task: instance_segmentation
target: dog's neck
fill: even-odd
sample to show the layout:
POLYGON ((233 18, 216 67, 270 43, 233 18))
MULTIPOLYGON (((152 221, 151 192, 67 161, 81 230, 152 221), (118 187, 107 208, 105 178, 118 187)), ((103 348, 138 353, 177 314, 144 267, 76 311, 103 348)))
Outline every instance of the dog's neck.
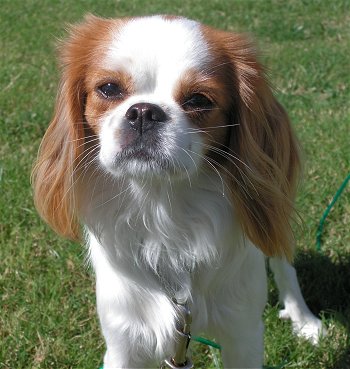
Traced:
POLYGON ((196 271, 199 265, 206 264, 212 268, 222 258, 219 241, 226 236, 227 232, 232 230, 233 225, 229 223, 232 218, 232 211, 229 201, 223 194, 221 178, 217 176, 208 177, 208 172, 196 177, 176 182, 170 178, 161 180, 125 178, 111 180, 103 176, 95 178, 86 189, 84 204, 83 221, 89 230, 103 247, 111 263, 125 274, 134 277, 138 274, 140 280, 153 280, 164 288, 186 294, 190 288, 190 274, 196 271))

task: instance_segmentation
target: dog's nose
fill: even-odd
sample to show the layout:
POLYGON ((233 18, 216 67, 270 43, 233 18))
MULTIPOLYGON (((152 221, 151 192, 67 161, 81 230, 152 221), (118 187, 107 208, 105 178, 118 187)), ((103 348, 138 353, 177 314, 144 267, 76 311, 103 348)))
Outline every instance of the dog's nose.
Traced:
POLYGON ((131 127, 136 130, 140 132, 141 134, 148 130, 153 128, 154 123, 166 122, 167 116, 163 109, 157 105, 149 103, 138 103, 131 106, 127 111, 125 115, 131 127))

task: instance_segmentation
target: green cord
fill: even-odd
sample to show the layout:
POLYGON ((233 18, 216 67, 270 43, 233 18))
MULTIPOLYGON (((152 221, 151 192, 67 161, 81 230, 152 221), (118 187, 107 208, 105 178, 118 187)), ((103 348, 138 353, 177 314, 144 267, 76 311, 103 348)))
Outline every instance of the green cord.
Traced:
POLYGON ((222 349, 221 345, 218 344, 208 339, 202 337, 194 336, 191 335, 191 339, 195 341, 212 347, 220 350, 222 349))
POLYGON ((323 228, 325 221, 330 211, 338 199, 345 188, 347 184, 350 179, 350 174, 348 174, 348 175, 339 188, 333 198, 331 202, 328 206, 323 214, 319 223, 319 224, 316 235, 316 247, 317 251, 320 251, 321 249, 322 238, 323 228))
MULTIPOLYGON (((222 350, 222 346, 208 339, 201 337, 195 336, 191 336, 191 339, 197 342, 201 343, 219 350, 222 350)), ((263 366, 263 369, 283 369, 287 363, 288 362, 283 362, 283 363, 277 366, 263 366)))

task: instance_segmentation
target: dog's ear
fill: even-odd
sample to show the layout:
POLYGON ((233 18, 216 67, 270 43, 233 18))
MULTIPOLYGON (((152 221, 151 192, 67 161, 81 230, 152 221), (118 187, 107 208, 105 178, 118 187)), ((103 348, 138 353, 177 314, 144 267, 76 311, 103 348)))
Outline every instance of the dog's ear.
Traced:
POLYGON ((84 102, 85 92, 84 79, 92 59, 97 57, 96 50, 98 43, 97 32, 103 33, 104 29, 107 34, 108 21, 88 15, 84 22, 76 26, 71 27, 68 39, 61 43, 59 51, 62 69, 61 79, 53 118, 47 130, 41 143, 37 160, 33 170, 32 178, 35 204, 42 218, 59 234, 74 240, 79 238, 79 226, 77 218, 78 200, 76 188, 78 176, 78 168, 84 157, 84 102))
POLYGON ((34 192, 34 201, 37 209, 42 218, 59 234, 70 239, 79 239, 79 228, 77 220, 76 211, 77 207, 75 191, 75 169, 79 163, 79 159, 82 153, 84 145, 83 110, 83 95, 80 87, 71 81, 67 75, 63 75, 58 93, 54 115, 41 143, 37 160, 33 172, 32 177, 34 192))
POLYGON ((230 172, 235 180, 231 180, 233 202, 244 230, 249 239, 267 255, 285 257, 290 260, 293 254, 293 237, 290 223, 294 213, 294 200, 300 169, 299 148, 288 117, 285 111, 275 98, 265 76, 264 70, 257 58, 255 49, 245 36, 228 33, 223 33, 221 39, 230 61, 233 101, 231 112, 231 118, 234 124, 231 128, 229 150, 239 159, 228 163, 230 172))

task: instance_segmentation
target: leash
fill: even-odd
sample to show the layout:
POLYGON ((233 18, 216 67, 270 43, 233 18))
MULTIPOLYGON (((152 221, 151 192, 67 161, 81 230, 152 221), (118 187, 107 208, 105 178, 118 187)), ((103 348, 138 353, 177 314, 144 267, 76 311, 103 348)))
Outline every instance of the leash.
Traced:
POLYGON ((332 200, 324 212, 319 223, 319 225, 317 229, 316 238, 316 249, 317 251, 321 251, 322 236, 324 224, 327 217, 332 208, 344 190, 346 186, 350 179, 350 175, 349 173, 338 189, 335 194, 332 200))
POLYGON ((192 362, 187 356, 187 352, 189 345, 191 339, 190 326, 192 322, 192 316, 187 304, 178 302, 174 297, 173 301, 175 305, 176 309, 178 313, 178 319, 176 323, 175 342, 175 351, 174 355, 169 358, 165 359, 161 364, 160 369, 193 369, 194 367, 192 362))

